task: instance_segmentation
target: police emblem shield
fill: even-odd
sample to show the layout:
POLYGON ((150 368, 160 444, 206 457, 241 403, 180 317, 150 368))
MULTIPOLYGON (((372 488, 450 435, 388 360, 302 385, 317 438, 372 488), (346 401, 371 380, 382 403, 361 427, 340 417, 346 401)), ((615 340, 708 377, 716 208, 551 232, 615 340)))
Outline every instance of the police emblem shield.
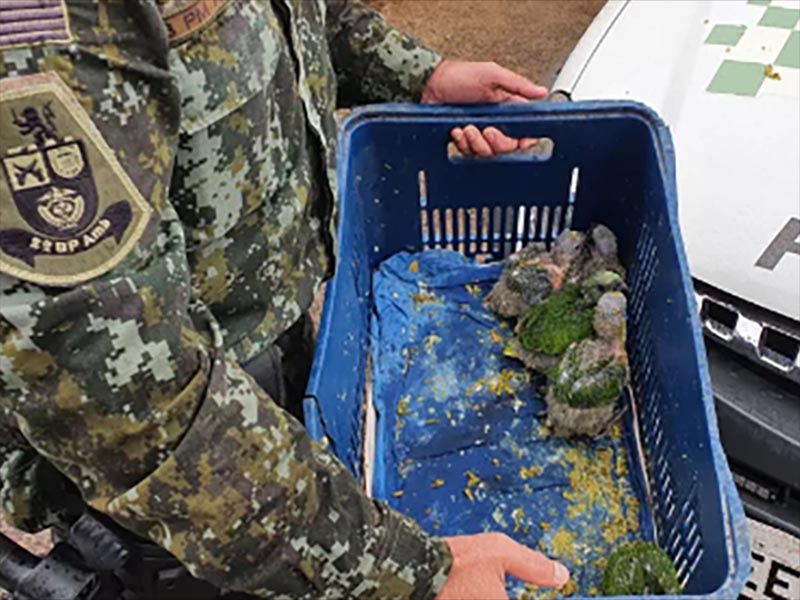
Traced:
POLYGON ((58 176, 66 179, 70 179, 74 178, 84 170, 85 165, 82 145, 78 142, 70 142, 61 144, 55 147, 48 149, 46 154, 50 165, 52 169, 58 176))
POLYGON ((69 88, 53 73, 1 80, 0 83, 0 249, 0 271, 28 281, 53 286, 73 285, 101 275, 115 266, 129 253, 142 234, 150 213, 150 209, 69 88))

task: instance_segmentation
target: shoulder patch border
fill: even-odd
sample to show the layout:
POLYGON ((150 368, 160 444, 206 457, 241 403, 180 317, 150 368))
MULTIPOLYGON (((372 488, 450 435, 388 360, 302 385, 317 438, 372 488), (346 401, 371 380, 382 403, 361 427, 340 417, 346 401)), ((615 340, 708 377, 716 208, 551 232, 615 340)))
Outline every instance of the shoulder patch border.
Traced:
POLYGON ((94 145, 95 149, 104 159, 127 193, 129 202, 139 210, 141 216, 131 224, 132 229, 127 237, 107 260, 96 266, 81 272, 69 275, 58 275, 42 273, 22 269, 4 260, 0 253, 0 271, 19 279, 46 286, 65 287, 83 283, 100 276, 117 266, 133 249, 142 236, 151 218, 153 211, 118 161, 114 153, 70 87, 54 72, 47 72, 0 80, 0 105, 5 101, 16 100, 46 92, 53 93, 64 106, 85 136, 94 145))

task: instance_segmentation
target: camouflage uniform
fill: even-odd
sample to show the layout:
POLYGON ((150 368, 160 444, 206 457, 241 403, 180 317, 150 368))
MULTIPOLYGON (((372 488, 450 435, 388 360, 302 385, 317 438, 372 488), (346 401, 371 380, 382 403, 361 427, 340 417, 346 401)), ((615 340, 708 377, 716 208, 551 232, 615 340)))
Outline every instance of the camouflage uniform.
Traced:
POLYGON ((364 497, 348 471, 307 437, 300 424, 279 409, 239 366, 260 352, 302 315, 332 267, 332 225, 335 221, 334 112, 338 89, 339 103, 417 99, 439 57, 386 24, 375 12, 345 0, 203 0, 70 2, 65 10, 57 0, 1 2, 0 11, 13 26, 0 29, 0 157, 0 183, 0 320, 0 464, 2 509, 16 525, 34 531, 56 518, 46 490, 36 483, 53 477, 54 467, 79 489, 87 503, 175 554, 195 574, 223 587, 266 597, 433 597, 444 582, 452 559, 444 543, 423 533, 414 522, 364 497), (45 233, 79 229, 78 216, 96 209, 106 217, 52 251, 45 233), (46 155, 54 185, 42 196, 43 164, 46 155), (40 216, 23 212, 34 191, 40 216), (50 10, 46 27, 29 14, 50 10), (58 81, 29 77, 38 73, 56 73, 58 81), (81 179, 84 192, 79 206, 74 181, 81 179))

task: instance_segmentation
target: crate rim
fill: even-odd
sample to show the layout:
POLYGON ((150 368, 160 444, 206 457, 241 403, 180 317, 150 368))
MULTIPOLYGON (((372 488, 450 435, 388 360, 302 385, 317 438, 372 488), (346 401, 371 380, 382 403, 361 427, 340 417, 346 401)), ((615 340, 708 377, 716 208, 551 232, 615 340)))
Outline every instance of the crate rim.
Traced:
MULTIPOLYGON (((680 231, 678 216, 675 153, 669 128, 657 112, 643 103, 624 100, 597 101, 538 102, 497 105, 429 105, 398 103, 374 104, 356 108, 340 124, 336 172, 339 185, 344 181, 350 165, 349 149, 351 138, 358 128, 374 121, 405 120, 440 122, 461 118, 475 122, 502 120, 506 122, 571 118, 632 117, 641 120, 647 127, 654 139, 662 178, 667 188, 667 209, 669 225, 675 241, 683 291, 691 314, 692 342, 697 353, 704 413, 707 419, 713 461, 719 480, 720 493, 725 515, 725 541, 728 549, 729 575, 719 588, 707 594, 657 596, 667 600, 736 598, 749 576, 751 564, 747 520, 721 445, 707 360, 697 304, 684 243, 680 231)), ((336 285, 328 285, 325 298, 312 369, 304 403, 306 428, 314 440, 330 439, 325 433, 325 428, 318 402, 322 359, 329 351, 330 331, 332 324, 328 305, 336 302, 336 285)), ((336 234, 338 249, 336 264, 338 269, 341 250, 350 246, 349 240, 343 238, 343 227, 336 234)), ((347 222, 349 211, 345 203, 339 203, 339 222, 347 222)), ((634 600, 642 596, 616 597, 620 600, 634 600)))

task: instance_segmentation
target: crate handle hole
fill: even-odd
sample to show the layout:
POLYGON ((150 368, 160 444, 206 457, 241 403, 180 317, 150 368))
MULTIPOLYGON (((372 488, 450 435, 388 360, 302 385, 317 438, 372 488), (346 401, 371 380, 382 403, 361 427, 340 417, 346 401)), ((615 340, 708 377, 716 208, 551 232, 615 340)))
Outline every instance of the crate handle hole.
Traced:
POLYGON ((519 150, 506 154, 499 155, 491 157, 482 157, 463 154, 455 143, 451 141, 447 146, 447 155, 450 162, 454 164, 473 164, 476 162, 514 162, 537 163, 545 162, 551 159, 554 149, 554 142, 551 138, 545 137, 534 138, 537 143, 530 148, 523 150, 519 150))

